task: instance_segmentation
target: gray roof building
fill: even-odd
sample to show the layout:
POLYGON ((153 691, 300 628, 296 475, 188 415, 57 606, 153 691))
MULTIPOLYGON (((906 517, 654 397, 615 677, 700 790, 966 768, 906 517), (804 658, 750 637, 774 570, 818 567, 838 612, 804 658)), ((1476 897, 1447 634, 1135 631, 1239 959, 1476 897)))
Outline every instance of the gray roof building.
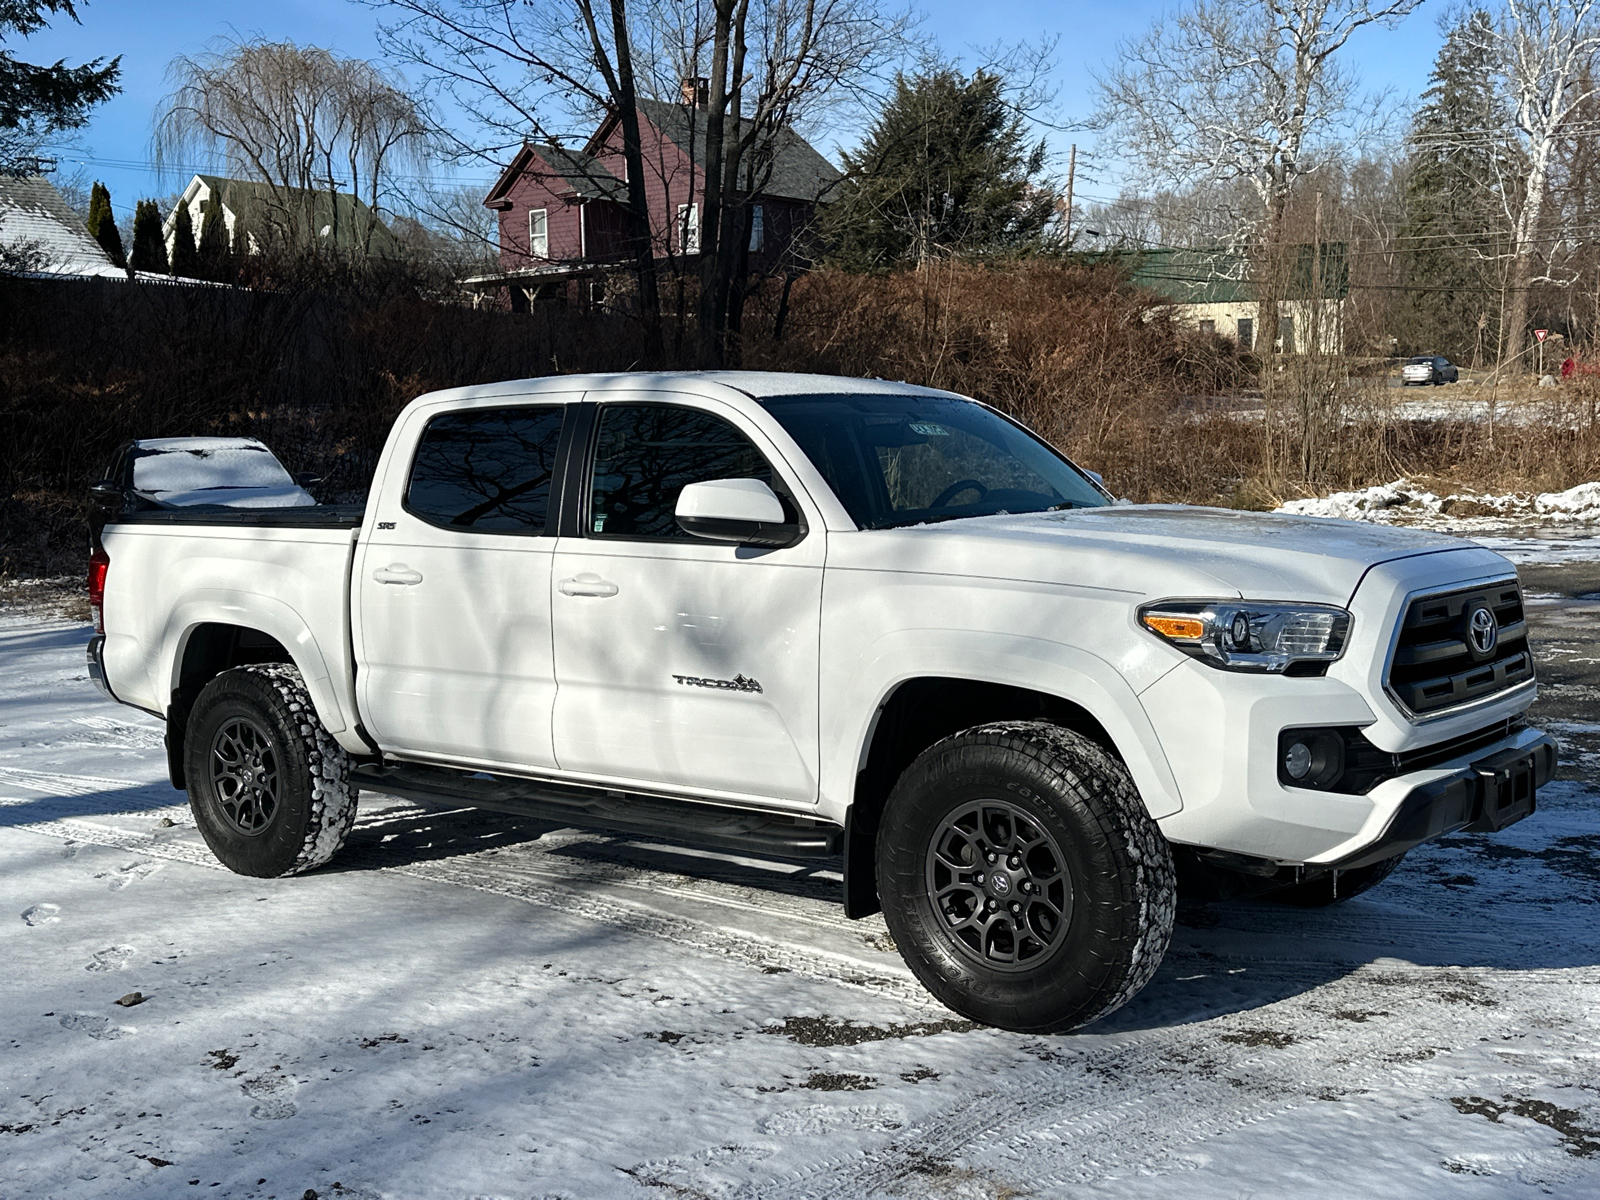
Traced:
POLYGON ((42 176, 23 176, 0 173, 0 246, 11 250, 19 260, 28 263, 30 271, 42 274, 128 279, 126 271, 115 266, 52 184, 42 176))
MULTIPOLYGON (((771 139, 773 154, 769 177, 764 185, 758 176, 756 191, 766 196, 812 203, 828 199, 827 193, 843 176, 833 165, 788 125, 779 128, 771 139)), ((706 167, 705 144, 706 111, 697 105, 641 99, 637 107, 669 139, 686 152, 692 150, 694 164, 703 171, 706 167)), ((749 123, 744 117, 726 121, 724 137, 728 139, 744 136, 749 123)))

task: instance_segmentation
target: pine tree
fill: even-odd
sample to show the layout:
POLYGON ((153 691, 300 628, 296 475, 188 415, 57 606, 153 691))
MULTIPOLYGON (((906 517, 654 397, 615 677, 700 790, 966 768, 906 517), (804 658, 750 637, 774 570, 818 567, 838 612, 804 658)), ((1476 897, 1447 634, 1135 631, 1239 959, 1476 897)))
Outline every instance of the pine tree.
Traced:
POLYGON ((198 247, 199 265, 203 278, 219 282, 227 282, 231 273, 231 241, 220 196, 214 195, 205 203, 198 247))
POLYGON ((898 76, 893 93, 859 149, 844 156, 849 181, 825 217, 835 260, 854 269, 879 269, 944 253, 978 256, 1024 253, 1044 248, 1054 211, 1055 189, 1043 177, 1045 145, 1028 146, 1023 118, 1008 101, 1002 77, 981 70, 968 77, 948 66, 911 77, 898 76))
POLYGON ((141 200, 137 203, 133 227, 133 241, 131 263, 134 270, 164 274, 169 272, 168 256, 163 235, 163 222, 159 207, 154 200, 141 200))
POLYGON ((1499 305, 1495 299, 1507 237, 1501 188, 1516 175, 1511 149, 1502 132, 1510 128, 1510 116, 1493 83, 1488 13, 1470 10, 1446 36, 1408 135, 1410 169, 1399 241, 1403 282, 1410 288, 1397 306, 1397 335, 1404 353, 1443 353, 1464 363, 1494 352, 1499 305))
POLYGON ((170 262, 170 272, 174 277, 197 278, 202 277, 193 224, 188 205, 180 202, 177 211, 170 262))
POLYGON ((115 266, 126 269, 127 262, 120 233, 113 213, 108 189, 102 182, 96 181, 92 186, 89 213, 86 224, 89 233, 101 246, 115 266))

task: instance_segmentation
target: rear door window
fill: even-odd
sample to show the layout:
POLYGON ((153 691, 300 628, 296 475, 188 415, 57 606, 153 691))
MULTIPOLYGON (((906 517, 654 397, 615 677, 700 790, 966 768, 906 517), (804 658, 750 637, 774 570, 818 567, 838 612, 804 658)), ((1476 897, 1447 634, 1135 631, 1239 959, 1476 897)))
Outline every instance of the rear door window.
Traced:
POLYGON ((448 529, 474 532, 544 534, 549 523, 552 484, 564 414, 562 405, 467 410, 443 414, 430 420, 422 433, 406 493, 406 509, 428 523, 448 529))

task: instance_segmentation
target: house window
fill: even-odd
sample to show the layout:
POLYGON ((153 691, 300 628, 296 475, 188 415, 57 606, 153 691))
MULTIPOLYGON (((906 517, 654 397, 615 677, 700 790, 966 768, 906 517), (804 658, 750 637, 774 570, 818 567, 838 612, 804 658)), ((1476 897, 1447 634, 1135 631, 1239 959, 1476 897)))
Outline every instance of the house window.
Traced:
POLYGON ((1237 318, 1237 337, 1239 348, 1247 351, 1253 349, 1254 336, 1253 328, 1254 324, 1254 318, 1237 318))
POLYGON ((756 204, 751 207, 749 251, 758 252, 764 248, 764 210, 762 205, 756 204))
POLYGON ((1199 321, 1199 329, 1201 334, 1207 337, 1214 337, 1216 333, 1216 322, 1212 319, 1204 319, 1199 321))
POLYGON ((1279 336, 1281 353, 1289 354, 1295 352, 1294 320, 1292 316, 1282 316, 1280 320, 1279 336))
POLYGON ((529 239, 530 253, 533 257, 548 259, 549 252, 547 209, 541 208, 529 211, 529 239))
POLYGON ((700 253, 700 218, 698 204, 684 204, 677 207, 679 242, 680 253, 691 254, 700 253))

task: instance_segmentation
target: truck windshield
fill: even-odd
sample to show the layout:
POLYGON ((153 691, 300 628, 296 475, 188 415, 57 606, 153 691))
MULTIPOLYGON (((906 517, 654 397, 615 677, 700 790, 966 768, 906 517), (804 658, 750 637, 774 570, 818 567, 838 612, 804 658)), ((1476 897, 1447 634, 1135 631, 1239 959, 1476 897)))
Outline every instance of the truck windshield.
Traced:
POLYGON ((760 401, 810 458, 860 528, 877 529, 1004 513, 1021 513, 1107 505, 1110 498, 1083 473, 1043 441, 978 403, 946 397, 913 395, 845 394, 771 397, 760 401))

